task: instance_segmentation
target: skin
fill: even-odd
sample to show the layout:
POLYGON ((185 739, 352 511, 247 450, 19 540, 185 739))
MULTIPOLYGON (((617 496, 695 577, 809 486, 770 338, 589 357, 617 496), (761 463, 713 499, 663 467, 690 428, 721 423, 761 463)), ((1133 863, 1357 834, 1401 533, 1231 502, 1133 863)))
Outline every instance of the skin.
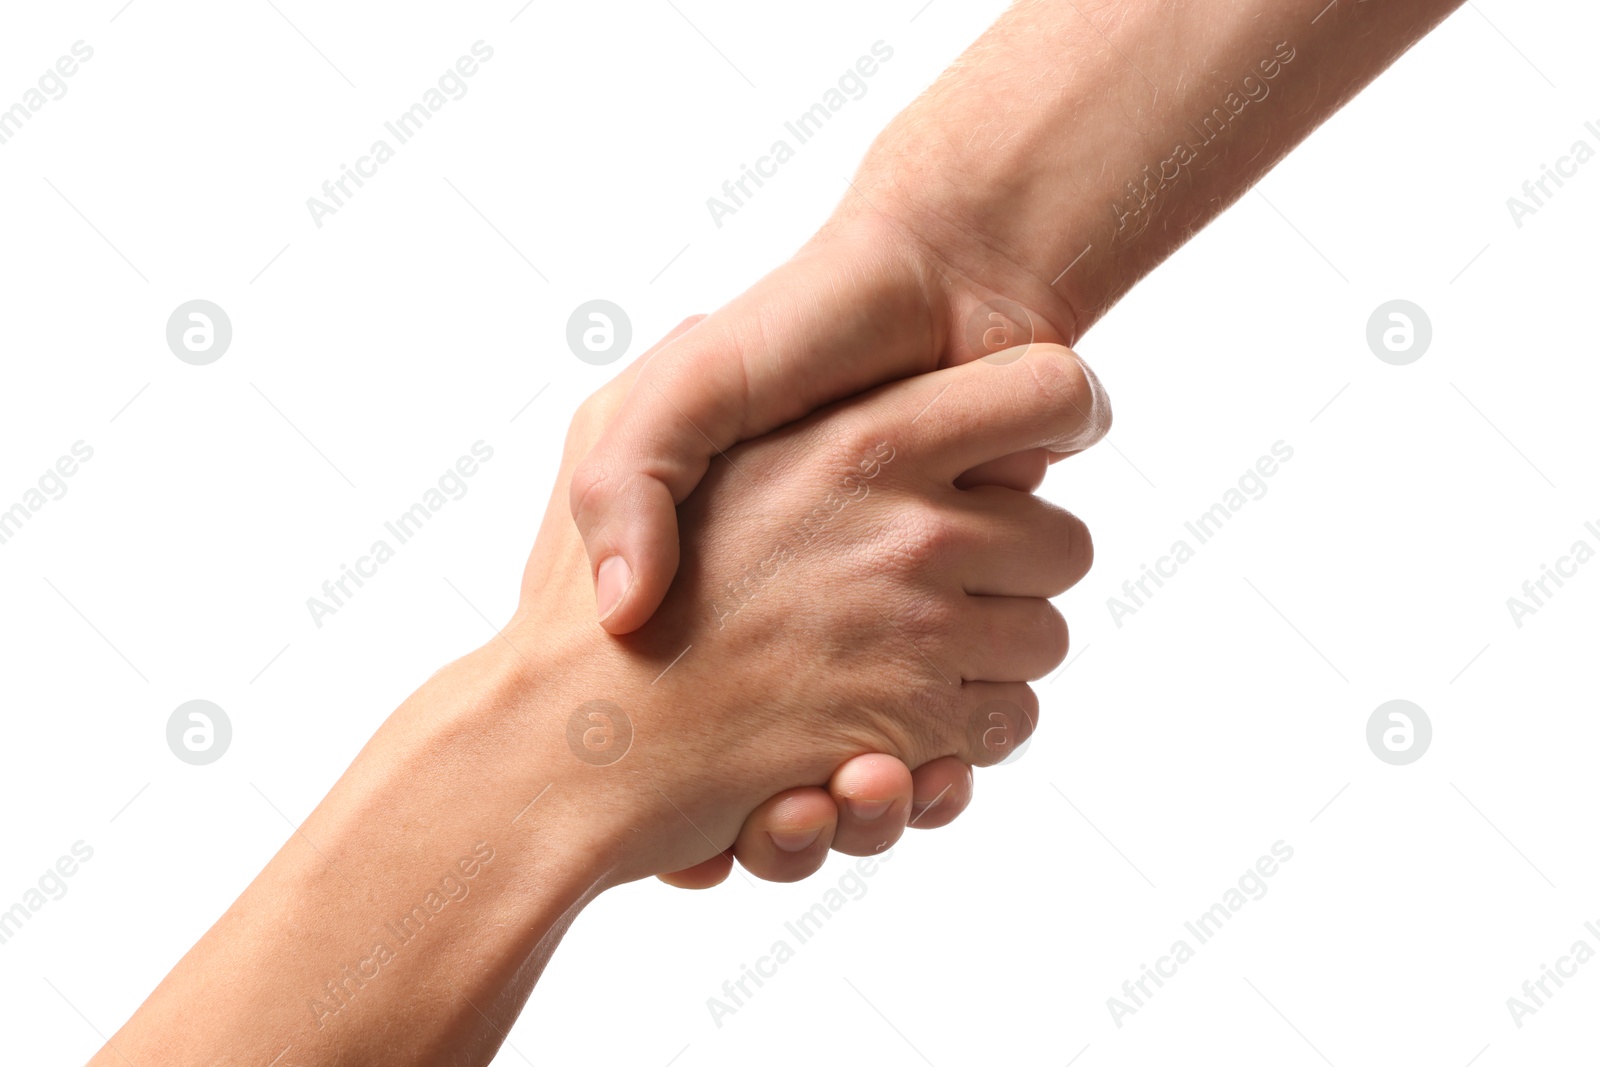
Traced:
MULTIPOLYGON (((956 487, 963 473, 991 459, 1056 440, 1086 447, 1105 433, 1110 413, 1094 379, 1067 348, 1037 344, 1002 363, 978 363, 878 389, 728 452, 682 509, 692 541, 672 591, 650 623, 620 641, 592 624, 587 558, 564 504, 572 469, 614 415, 632 372, 587 401, 573 422, 557 487, 525 569, 517 613, 489 644, 437 672, 387 720, 304 824, 91 1062, 104 1065, 488 1064, 570 922, 603 890, 655 874, 693 869, 741 843, 752 810, 781 825, 784 792, 825 785, 855 757, 878 752, 906 767, 950 757, 966 765, 992 761, 981 735, 998 700, 1019 743, 1037 720, 1038 702, 1025 682, 1048 673, 1066 656, 1066 625, 1048 600, 1082 578, 1093 555, 1088 533, 1076 517, 1026 492, 997 486, 956 487)), ((831 831, 784 855, 801 866, 836 843, 831 831)))
POLYGON ((1064 349, 1042 342, 1013 363, 971 363, 1025 340, 1074 343, 1116 300, 1455 7, 1460 0, 1306 0, 1027 0, 1013 8, 876 141, 844 203, 797 256, 701 324, 686 326, 593 400, 574 423, 556 496, 528 564, 519 611, 494 642, 439 671, 390 718, 303 826, 92 1062, 109 1064, 488 1063, 573 917, 605 888, 653 874, 697 886, 725 876, 732 855, 769 877, 801 877, 832 847, 859 851, 948 817, 970 796, 969 766, 995 758, 974 729, 989 697, 1015 704, 1013 737, 1025 739, 1038 709, 1025 685, 1065 655, 1065 630, 1046 602, 1088 567, 1082 525, 1029 496, 1049 460, 1089 445, 1110 421, 1103 395, 1064 349), (726 596, 749 576, 751 544, 777 544, 865 451, 892 440, 896 459, 730 618, 726 596), (607 767, 577 758, 566 729, 574 711, 599 698, 629 709, 633 746, 607 767), (1270 86, 1210 138, 1196 128, 1249 76, 1270 86), (415 933, 374 964, 370 946, 419 904, 427 911, 415 933), (1202 149, 1172 172, 1173 149, 1192 135, 1202 149), (1022 577, 1008 563, 1028 554, 1047 561, 1022 577), (945 382, 937 419, 917 419, 945 382), (868 819, 850 801, 889 806, 868 819))
MULTIPOLYGON (((626 634, 650 617, 677 569, 680 550, 675 503, 688 497, 716 453, 874 385, 970 361, 1004 346, 1035 340, 1073 345, 1131 287, 1244 193, 1306 136, 1457 7, 1462 0, 1021 0, 1002 17, 876 139, 839 207, 802 250, 649 363, 616 420, 576 470, 569 505, 589 552, 602 627, 626 634)), ((928 800, 947 784, 964 805, 971 790, 960 769, 941 764, 912 771, 912 793, 928 800)), ((791 799, 786 815, 849 819, 836 798, 819 791, 791 799)), ((1017 456, 973 474, 1025 484, 1045 458, 1017 456)), ((851 779, 883 792, 906 779, 881 760, 853 767, 851 779)), ((758 874, 766 856, 751 853, 758 874)))

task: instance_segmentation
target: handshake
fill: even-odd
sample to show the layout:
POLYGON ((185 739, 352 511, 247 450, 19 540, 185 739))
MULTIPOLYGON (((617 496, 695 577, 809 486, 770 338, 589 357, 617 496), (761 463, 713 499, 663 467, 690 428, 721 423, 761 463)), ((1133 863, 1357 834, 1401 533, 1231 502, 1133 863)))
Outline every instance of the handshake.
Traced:
POLYGON ((819 870, 830 850, 873 858, 913 827, 951 822, 971 800, 972 768, 1000 761, 1028 738, 1039 717, 1030 685, 1066 657, 1067 625, 1049 601, 1085 576, 1093 549, 1083 522, 1034 495, 1052 461, 1089 447, 1109 430, 1110 408, 1097 379, 1065 344, 1071 312, 1030 287, 1023 273, 987 272, 993 288, 951 282, 892 223, 842 215, 794 259, 715 315, 686 321, 580 406, 570 427, 554 492, 523 574, 516 612, 489 643, 434 674, 393 713, 273 860, 96 1057, 97 1063, 489 1062, 576 914, 604 890, 653 875, 684 889, 719 884, 737 862, 761 879, 792 882, 819 870), (481 848, 470 896, 440 883, 438 872, 481 848), (208 1024, 194 1026, 191 1005, 209 995, 208 1024), (247 976, 217 1000, 219 973, 247 976))
MULTIPOLYGON (((1018 3, 877 138, 838 210, 797 254, 712 316, 687 321, 581 406, 570 428, 555 491, 523 574, 517 612, 487 645, 438 671, 390 717, 277 855, 92 1061, 97 1064, 489 1063, 576 915, 605 889, 654 875, 687 889, 718 884, 737 862, 764 879, 791 881, 817 871, 831 849, 870 858, 915 827, 947 824, 971 799, 971 768, 1000 761, 1034 730, 1039 705, 1028 685, 1064 660, 1068 629, 1049 601, 1085 576, 1093 551, 1083 523, 1034 495, 1051 462, 1091 446, 1109 430, 1110 406, 1095 377, 1070 349, 1103 313, 1461 1, 1415 0, 1302 9, 1269 0, 1128 1, 1112 5, 1018 3), (471 897, 436 894, 438 872, 482 845, 471 897), (1157 197, 1126 208, 1136 178, 1182 156, 1157 197), (1240 71, 1274 80, 1244 100, 1225 82, 1240 71), (1203 162, 1172 149, 1204 140, 1203 162), (1270 43, 1316 35, 1304 50, 1270 43)), ((1199 520, 1221 522, 1259 484, 1252 475, 1199 520)), ((804 133, 847 102, 833 90, 794 124, 804 133)), ((776 148, 738 181, 757 183, 788 156, 776 148)), ((862 79, 891 54, 857 63, 862 79)))
POLYGON ((692 374, 700 336, 715 323, 691 318, 585 403, 571 425, 557 488, 525 572, 518 611, 496 643, 529 719, 520 744, 575 755, 550 773, 558 789, 591 799, 586 835, 615 881, 655 874, 680 887, 706 887, 724 879, 735 859, 760 878, 790 882, 816 871, 830 850, 869 856, 893 844, 908 825, 939 827, 957 816, 971 797, 971 767, 998 762, 1032 732, 1039 704, 1027 683, 1050 672, 1067 654, 1067 626, 1049 600, 1082 579, 1093 557, 1088 531, 1076 517, 1033 495, 1052 457, 1085 448, 1107 432, 1110 410, 1093 374, 1066 347, 1039 343, 918 375, 849 397, 741 444, 717 439, 744 429, 716 423, 715 375, 692 374), (640 446, 686 427, 713 457, 640 460, 640 446), (667 396, 674 378, 702 394, 670 397, 665 427, 648 427, 629 409, 667 396), (702 471, 700 482, 676 505, 675 477, 702 471), (619 454, 646 473, 624 477, 608 464, 619 454), (602 830, 593 821, 598 809, 615 819, 602 830))

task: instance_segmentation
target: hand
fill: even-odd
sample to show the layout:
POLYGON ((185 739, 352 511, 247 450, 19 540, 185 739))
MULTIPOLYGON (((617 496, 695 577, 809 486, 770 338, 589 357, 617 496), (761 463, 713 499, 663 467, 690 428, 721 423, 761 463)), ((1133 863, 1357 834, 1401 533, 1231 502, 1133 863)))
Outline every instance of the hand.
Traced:
MULTIPOLYGON (((565 481, 645 364, 642 360, 585 405, 574 423, 556 495, 525 573, 521 606, 504 634, 512 647, 541 649, 542 662, 528 686, 548 716, 546 733, 590 701, 602 701, 631 728, 632 747, 615 765, 573 768, 588 805, 623 821, 598 839, 632 842, 616 859, 620 879, 681 870, 716 857, 736 841, 743 816, 785 790, 828 782, 840 765, 864 753, 883 752, 913 767, 949 756, 969 765, 993 762, 970 729, 990 702, 1004 702, 1019 741, 1031 730, 1038 706, 1025 681, 1046 674, 1066 653, 1066 625, 1046 600, 1079 580, 1091 560, 1087 532, 1075 518, 1028 493, 997 485, 956 488, 962 474, 997 458, 1055 443, 1081 449, 1105 433, 1109 411, 1091 376, 1066 348, 1038 344, 1001 363, 954 368, 885 387, 729 452, 682 511, 689 547, 671 596, 650 624, 617 641, 587 623, 584 547, 560 506, 565 481)), ((823 834, 795 855, 822 857, 831 842, 823 834)))
MULTIPOLYGON (((732 847, 688 869, 658 874, 663 882, 684 889, 706 889, 721 883, 730 873, 734 859, 752 874, 767 881, 790 882, 806 878, 821 868, 829 849, 849 855, 874 856, 895 844, 906 828, 933 829, 950 824, 970 804, 973 788, 972 767, 957 756, 941 757, 911 770, 900 760, 887 754, 868 754, 848 760, 837 769, 824 787, 808 786, 786 790, 766 800, 747 817, 732 847)), ((1021 743, 1014 735, 1006 740, 1021 743)))
MULTIPOLYGON (((627 633, 650 616, 676 569, 679 550, 675 503, 692 490, 715 452, 805 414, 816 406, 884 380, 965 361, 1031 340, 1064 340, 1066 330, 1007 303, 1011 319, 979 314, 969 339, 952 324, 956 317, 970 318, 994 293, 973 285, 944 287, 951 277, 893 226, 841 220, 791 262, 734 303, 675 343, 683 328, 667 339, 668 351, 647 352, 618 418, 576 473, 571 498, 574 516, 586 537, 603 624, 614 633, 627 633), (659 478, 628 473, 629 458, 642 455, 668 473, 659 478), (761 359, 746 358, 741 339, 761 338, 761 359), (635 580, 628 558, 647 560, 642 583, 635 580), (806 368, 798 383, 782 381, 783 367, 806 368), (728 397, 748 398, 748 409, 729 409, 728 397)), ((736 857, 747 870, 767 880, 797 881, 821 866, 827 848, 796 847, 804 839, 833 840, 836 850, 860 856, 892 846, 908 825, 930 830, 952 822, 972 799, 972 769, 957 759, 939 759, 911 770, 890 757, 870 754, 838 768, 827 790, 809 786, 772 797, 751 815, 734 848, 690 870, 662 875, 664 881, 683 888, 705 888, 722 882, 736 857)), ((964 488, 993 483, 1031 493, 1042 481, 1052 454, 1038 450, 985 462, 960 480, 964 488)), ((999 264, 987 274, 1020 279, 1009 291, 1027 295, 1035 304, 1055 304, 1058 321, 1064 306, 1011 265, 999 264)), ((1103 395, 1091 375, 1091 386, 1109 418, 1103 395)))
MULTIPOLYGON (((735 858, 749 872, 769 881, 797 881, 817 871, 826 854, 813 848, 795 848, 798 841, 831 836, 833 850, 856 856, 874 855, 893 845, 907 828, 936 829, 952 823, 970 803, 973 795, 972 767, 954 757, 944 757, 911 769, 890 755, 874 754, 854 758, 837 769, 826 788, 799 787, 769 799, 748 817, 733 848, 689 870, 659 875, 664 882, 681 888, 705 889, 724 881, 735 858)), ((1031 494, 1044 479, 1048 452, 1037 450, 986 464, 956 479, 957 488, 997 484, 1031 494)), ((985 740, 1002 760, 1020 741, 1001 732, 999 736, 985 734, 985 740)))
MULTIPOLYGON (((825 859, 829 841, 834 851, 860 856, 873 855, 893 845, 907 828, 935 829, 952 823, 969 805, 973 791, 972 768, 955 757, 942 757, 911 770, 893 756, 874 754, 852 758, 836 770, 826 788, 804 787, 788 790, 768 799, 748 816, 733 847, 687 870, 658 875, 662 881, 680 888, 703 889, 722 883, 736 860, 752 874, 769 881, 797 881, 817 871, 825 859)), ((1027 493, 1037 489, 1045 474, 1045 452, 1035 451, 985 466, 956 480, 963 489, 982 484, 1006 485, 1027 493)), ((641 358, 641 363, 707 316, 697 315, 684 321, 641 358)))
MULTIPOLYGON (((825 787, 799 787, 771 797, 748 816, 733 847, 687 870, 659 874, 661 880, 680 889, 708 889, 725 881, 736 859, 746 870, 764 880, 785 882, 801 880, 818 870, 826 857, 826 847, 811 847, 830 840, 832 850, 855 856, 875 855, 896 843, 907 828, 936 829, 952 823, 969 805, 973 794, 972 768, 955 757, 944 757, 911 769, 887 754, 868 754, 851 759, 836 770, 825 787)), ((964 489, 983 484, 1005 485, 1023 492, 1035 492, 1045 474, 1045 453, 1036 451, 965 474, 956 483, 964 489)), ((699 314, 685 320, 638 360, 645 364, 658 350, 707 317, 699 314)))
POLYGON ((877 138, 833 218, 796 256, 658 355, 639 377, 619 416, 574 474, 570 504, 590 556, 600 622, 613 633, 629 633, 651 616, 673 578, 680 552, 674 504, 686 499, 718 453, 872 386, 1031 341, 1074 345, 1100 314, 1252 185, 1292 147, 1454 8, 1460 0, 1345 5, 1311 31, 1300 14, 1272 0, 1175 5, 1154 0, 1128 0, 1115 4, 1016 4, 877 138))
MULTIPOLYGON (((1073 313, 1059 297, 1019 268, 989 254, 963 253, 960 261, 998 287, 979 284, 953 265, 950 241, 939 251, 860 203, 839 217, 794 258, 743 295, 658 351, 636 375, 614 419, 573 473, 569 502, 594 570, 596 605, 604 628, 626 634, 644 623, 661 601, 679 564, 676 506, 687 498, 717 455, 734 446, 878 384, 965 362, 1031 341, 1071 343, 1073 313), (1007 300, 992 310, 982 306, 997 296, 1007 300)), ((992 462, 976 479, 1003 484, 1042 476, 1046 458, 1041 454, 992 462)), ((1060 452, 1071 442, 1041 441, 1060 452)))
MULTIPOLYGON (((984 740, 998 710, 1019 744, 1034 726, 1038 704, 1025 681, 1043 675, 1066 655, 1066 626, 1047 599, 1080 579, 1092 553, 1082 522, 1028 493, 1001 486, 958 487, 962 473, 992 458, 1060 439, 1086 445, 1105 432, 1106 408, 1072 352, 1043 344, 1002 365, 970 365, 891 385, 730 451, 681 510, 690 548, 672 591, 651 623, 619 640, 592 625, 584 548, 564 507, 571 470, 610 417, 639 365, 585 404, 572 425, 563 470, 525 571, 517 612, 490 643, 437 671, 388 718, 329 792, 228 910, 186 955, 94 1060, 203 1064, 270 1061, 292 1045, 296 1062, 436 1062, 443 1048, 461 1062, 488 1063, 573 918, 601 891, 625 881, 694 867, 744 844, 740 827, 779 817, 767 798, 824 783, 866 752, 906 765, 993 762, 984 740)), ((821 860, 832 826, 793 854, 795 864, 821 860)))

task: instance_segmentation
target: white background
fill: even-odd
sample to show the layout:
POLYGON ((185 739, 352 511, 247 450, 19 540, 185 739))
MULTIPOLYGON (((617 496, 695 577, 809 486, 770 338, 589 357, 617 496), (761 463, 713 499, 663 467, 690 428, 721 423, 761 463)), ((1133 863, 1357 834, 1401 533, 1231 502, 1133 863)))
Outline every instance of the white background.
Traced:
MULTIPOLYGON (((1599 120, 1593 6, 1484 0, 1459 12, 1117 308, 1080 346, 1112 391, 1118 420, 1108 444, 1053 470, 1046 492, 1090 521, 1099 549, 1095 572, 1064 599, 1075 657, 1046 684, 1044 728, 1015 765, 980 773, 975 807, 950 829, 912 836, 815 940, 719 1029, 705 1005, 845 872, 846 857, 800 885, 730 882, 697 895, 642 882, 607 896, 580 918, 510 1038, 531 1062, 709 1065, 756 1062, 1444 1064, 1566 1063, 1591 1054, 1600 964, 1590 964, 1518 1030, 1505 1002, 1600 920, 1593 654, 1600 565, 1586 567, 1518 629, 1505 603, 1600 518, 1594 471, 1597 160, 1518 229, 1505 202, 1599 120), (1281 439, 1294 459, 1137 614, 1115 625, 1105 603, 1281 439), (1295 854, 1228 926, 1119 1029, 1106 1005, 1279 839, 1295 854), (1380 363, 1364 341, 1368 314, 1391 298, 1414 300, 1432 317, 1433 347, 1409 367, 1380 363), (1420 762, 1389 767, 1366 748, 1368 715, 1394 697, 1426 708, 1435 738, 1420 762)), ((0 952, 5 1061, 77 1064, 94 1051, 256 873, 389 711, 437 666, 479 644, 509 614, 571 409, 616 369, 579 363, 563 339, 572 308, 600 296, 628 309, 638 351, 687 314, 717 307, 795 249, 834 204, 871 137, 1003 9, 999 2, 744 4, 715 1, 364 6, 102 0, 10 8, 0 42, 0 106, 9 106, 78 39, 95 55, 0 153, 5 388, 0 397, 0 507, 10 507, 78 439, 95 455, 0 553, 0 646, 5 649, 0 908, 12 905, 79 839, 94 855, 0 952), (304 603, 479 438, 496 450, 469 489, 319 631, 304 603), (720 230, 704 203, 880 39, 895 50, 870 85, 720 230), (495 58, 321 230, 304 204, 480 38, 495 58), (168 314, 194 297, 217 301, 232 317, 233 347, 210 367, 179 363, 164 343, 168 314), (167 750, 167 716, 194 697, 225 707, 235 735, 222 761, 193 768, 167 750)))

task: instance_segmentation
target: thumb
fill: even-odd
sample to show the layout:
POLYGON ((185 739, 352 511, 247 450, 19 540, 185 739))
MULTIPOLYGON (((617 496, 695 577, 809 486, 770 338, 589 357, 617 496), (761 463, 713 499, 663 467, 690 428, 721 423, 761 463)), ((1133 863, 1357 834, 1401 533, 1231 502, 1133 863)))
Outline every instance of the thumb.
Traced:
POLYGON ((589 454, 574 468, 569 503, 592 566, 601 625, 614 634, 629 633, 645 623, 663 600, 679 564, 676 508, 703 478, 712 459, 741 441, 761 436, 822 406, 881 383, 933 368, 937 359, 933 321, 921 279, 900 254, 886 248, 845 250, 832 243, 804 252, 643 362, 622 404, 589 454))

